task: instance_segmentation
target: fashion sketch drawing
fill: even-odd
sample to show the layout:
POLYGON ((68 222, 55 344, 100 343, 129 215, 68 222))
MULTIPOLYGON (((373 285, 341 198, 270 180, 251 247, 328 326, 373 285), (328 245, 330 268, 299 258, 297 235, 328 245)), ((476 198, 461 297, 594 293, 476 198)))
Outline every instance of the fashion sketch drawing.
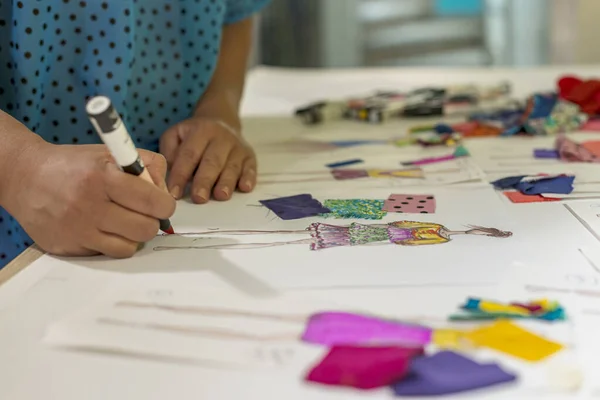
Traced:
POLYGON ((509 238, 513 233, 499 229, 470 225, 464 230, 451 230, 440 224, 424 222, 404 221, 398 221, 385 224, 370 224, 352 223, 348 225, 336 225, 317 222, 312 224, 305 230, 275 230, 271 231, 251 230, 212 231, 183 234, 179 235, 202 235, 217 234, 238 235, 295 234, 307 234, 307 238, 298 240, 257 243, 242 243, 194 246, 160 246, 154 247, 155 251, 183 249, 248 249, 297 244, 307 244, 311 250, 322 250, 336 247, 359 246, 378 244, 392 244, 406 246, 415 246, 446 243, 462 236, 486 236, 494 238, 509 238))

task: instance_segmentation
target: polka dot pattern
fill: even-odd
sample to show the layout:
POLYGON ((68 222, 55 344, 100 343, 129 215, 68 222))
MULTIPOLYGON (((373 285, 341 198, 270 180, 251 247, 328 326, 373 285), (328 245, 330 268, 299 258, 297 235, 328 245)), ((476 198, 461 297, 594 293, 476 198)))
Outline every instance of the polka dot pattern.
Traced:
MULTIPOLYGON (((188 117, 193 106, 204 92, 213 74, 218 56, 223 26, 246 18, 267 4, 269 0, 56 0, 35 1, 0 0, 0 108, 52 143, 65 144, 83 144, 100 143, 98 138, 85 114, 85 101, 91 96, 102 94, 110 97, 120 113, 138 147, 157 151, 159 136, 170 126, 188 117)), ((0 268, 31 241, 10 216, 0 208, 0 268)))

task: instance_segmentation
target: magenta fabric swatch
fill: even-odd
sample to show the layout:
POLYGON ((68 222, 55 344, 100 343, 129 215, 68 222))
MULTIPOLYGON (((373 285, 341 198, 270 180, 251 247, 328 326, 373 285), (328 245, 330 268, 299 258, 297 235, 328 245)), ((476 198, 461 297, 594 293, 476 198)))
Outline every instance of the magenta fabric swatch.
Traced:
POLYGON ((421 347, 431 343, 432 329, 426 327, 361 315, 342 312, 323 312, 311 316, 308 321, 302 337, 303 341, 310 343, 328 346, 345 345, 399 345, 411 347, 421 347))
POLYGON ((436 207, 436 201, 434 195, 414 195, 392 194, 385 202, 382 210, 389 212, 413 214, 431 214, 435 213, 436 207))
POLYGON ((346 180, 364 178, 369 177, 368 171, 364 169, 332 169, 331 172, 333 177, 337 180, 346 180))
POLYGON ((388 386, 402 379, 408 372, 412 358, 423 354, 423 349, 395 347, 370 347, 334 346, 319 364, 312 369, 306 377, 307 381, 328 385, 345 386, 368 390, 388 386))

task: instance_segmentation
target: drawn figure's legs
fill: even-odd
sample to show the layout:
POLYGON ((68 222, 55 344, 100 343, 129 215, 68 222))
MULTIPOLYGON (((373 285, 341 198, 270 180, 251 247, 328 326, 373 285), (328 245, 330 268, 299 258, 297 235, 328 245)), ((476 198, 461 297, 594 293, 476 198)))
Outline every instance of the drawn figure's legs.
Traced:
POLYGON ((280 242, 254 243, 236 243, 216 245, 196 246, 157 246, 152 249, 155 251, 177 250, 188 249, 198 249, 211 250, 230 249, 234 250, 256 249, 273 247, 286 245, 299 244, 308 244, 312 243, 312 239, 300 239, 300 240, 280 242))
MULTIPOLYGON (((307 232, 308 228, 303 230, 242 230, 208 230, 210 231, 193 232, 177 233, 174 235, 181 236, 190 236, 211 235, 215 235, 222 234, 234 236, 235 235, 254 235, 277 234, 302 234, 307 232)), ((161 234, 158 236, 169 236, 171 235, 165 234, 161 234)))

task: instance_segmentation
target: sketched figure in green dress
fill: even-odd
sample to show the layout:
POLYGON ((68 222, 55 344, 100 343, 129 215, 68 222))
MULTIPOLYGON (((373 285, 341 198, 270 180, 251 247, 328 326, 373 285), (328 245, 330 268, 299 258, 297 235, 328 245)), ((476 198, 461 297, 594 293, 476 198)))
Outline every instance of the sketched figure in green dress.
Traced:
POLYGON ((462 231, 453 231, 439 224, 424 222, 398 221, 385 224, 368 224, 352 223, 348 225, 338 225, 319 223, 313 223, 305 230, 250 231, 246 230, 200 232, 182 235, 195 235, 222 234, 235 235, 296 234, 309 233, 310 238, 291 241, 256 243, 243 243, 200 246, 158 246, 153 249, 157 251, 181 249, 243 249, 260 248, 293 244, 308 244, 311 250, 318 250, 336 247, 355 246, 383 243, 389 243, 408 246, 439 244, 451 241, 455 236, 464 235, 476 235, 500 238, 507 238, 512 236, 512 232, 478 226, 469 226, 469 229, 462 231))

